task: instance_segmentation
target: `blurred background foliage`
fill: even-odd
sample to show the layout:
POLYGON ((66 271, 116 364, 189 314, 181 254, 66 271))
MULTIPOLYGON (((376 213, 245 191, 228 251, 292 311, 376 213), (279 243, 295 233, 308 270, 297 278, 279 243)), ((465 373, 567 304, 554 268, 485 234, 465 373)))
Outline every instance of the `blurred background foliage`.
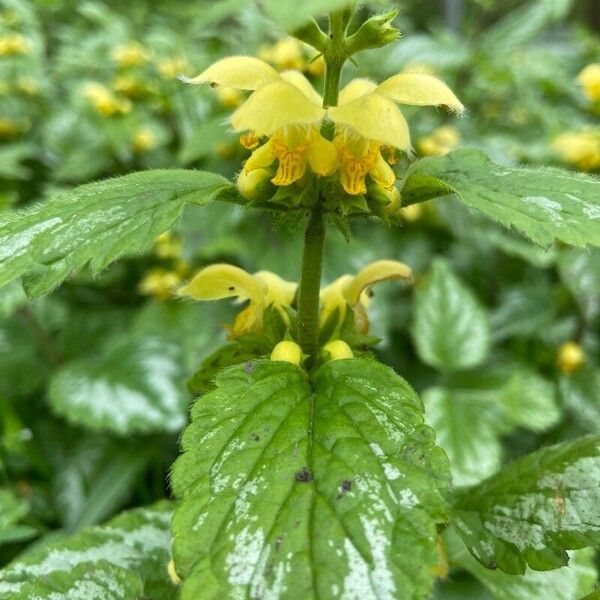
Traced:
MULTIPOLYGON (((98 279, 83 272, 49 296, 29 303, 19 285, 0 290, 0 564, 49 540, 105 520, 126 506, 144 505, 169 495, 167 476, 191 397, 184 383, 207 355, 227 338, 223 324, 233 321, 234 306, 189 304, 172 299, 172 290, 200 267, 215 261, 229 261, 251 271, 268 268, 293 281, 299 272, 301 232, 285 222, 236 207, 217 205, 188 211, 177 228, 158 239, 151 253, 119 262, 98 279)), ((378 258, 402 259, 417 273, 415 289, 383 284, 369 307, 373 332, 382 339, 376 352, 422 393, 429 419, 451 459, 457 486, 477 483, 508 461, 540 446, 600 429, 600 253, 557 246, 542 250, 447 199, 403 209, 404 227, 384 230, 379 223, 357 223, 350 246, 333 230, 327 242, 326 282, 378 258)), ((248 153, 225 126, 226 115, 242 98, 237 92, 185 86, 176 76, 195 74, 217 58, 232 54, 255 54, 281 69, 300 68, 320 87, 323 65, 308 48, 285 36, 285 26, 293 25, 294 11, 280 3, 184 1, 2 0, 0 14, 0 217, 77 184, 148 168, 190 167, 211 170, 233 177, 248 153)), ((478 146, 500 163, 562 166, 592 172, 600 170, 600 66, 600 52, 598 3, 566 0, 468 0, 380 2, 365 3, 359 17, 396 6, 403 39, 385 49, 363 53, 344 75, 379 79, 404 69, 435 73, 448 82, 469 110, 459 121, 433 109, 406 110, 417 156, 442 154, 460 146, 478 146)), ((457 576, 438 593, 441 599, 460 593, 486 595, 471 579, 457 576)))

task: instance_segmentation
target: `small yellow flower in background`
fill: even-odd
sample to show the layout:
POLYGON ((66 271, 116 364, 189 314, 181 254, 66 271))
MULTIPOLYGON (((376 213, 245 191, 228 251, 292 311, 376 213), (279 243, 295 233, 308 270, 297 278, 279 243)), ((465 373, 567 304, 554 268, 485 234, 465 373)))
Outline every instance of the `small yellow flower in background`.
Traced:
POLYGON ((170 232, 163 232, 155 241, 153 251, 156 256, 163 259, 175 258, 176 259, 181 257, 182 249, 181 241, 174 239, 170 232))
POLYGON ((215 91, 219 103, 225 108, 234 109, 241 105, 245 99, 243 93, 238 89, 222 86, 218 86, 215 91))
POLYGON ((174 271, 162 268, 152 268, 138 284, 138 292, 143 295, 153 296, 160 300, 164 300, 174 296, 175 288, 180 285, 182 280, 180 275, 174 271))
POLYGON ((29 53, 31 49, 31 44, 29 40, 21 34, 15 33, 11 33, 0 36, 0 57, 11 56, 29 53))
POLYGON ((572 341, 564 344, 559 348, 557 359, 557 365, 560 371, 565 374, 571 374, 579 370, 585 361, 585 354, 581 346, 577 343, 572 341))
POLYGON ((133 150, 137 153, 141 153, 149 151, 157 147, 158 143, 156 136, 152 130, 146 127, 140 127, 134 134, 132 142, 133 150))
POLYGON ((281 70, 297 70, 302 71, 307 67, 303 52, 303 44, 298 40, 292 37, 287 37, 281 39, 269 46, 262 47, 259 51, 259 55, 260 59, 276 67, 281 70))
POLYGON ((236 147, 234 144, 223 142, 218 142, 215 147, 215 151, 218 156, 223 159, 227 159, 233 157, 236 152, 236 147))
POLYGON ((328 360, 337 360, 350 359, 354 357, 352 350, 348 344, 341 340, 333 340, 324 345, 323 348, 324 353, 328 354, 328 360))
POLYGON ((579 132, 568 132, 560 135, 552 142, 552 148, 563 161, 585 171, 591 171, 600 169, 600 129, 595 130, 587 130, 579 132))
POLYGON ((591 102, 600 102, 600 63, 593 63, 586 66, 578 75, 577 79, 582 88, 585 95, 591 102))
POLYGON ((0 81, 0 95, 3 95, 7 94, 10 90, 10 86, 4 81, 0 81))
POLYGON ((216 264, 204 268, 195 275, 190 282, 179 290, 179 296, 190 297, 196 300, 207 301, 229 298, 237 298, 240 302, 249 301, 249 305, 238 314, 232 328, 232 337, 236 337, 252 331, 261 331, 263 324, 263 313, 271 304, 279 311, 283 318, 287 320, 287 314, 284 307, 291 305, 296 292, 297 284, 285 281, 275 274, 267 271, 261 271, 252 275, 240 268, 229 264, 216 264))
POLYGON ((420 153, 429 156, 441 156, 446 154, 457 147, 460 142, 460 135, 457 129, 451 126, 442 126, 433 131, 430 135, 420 138, 417 143, 417 148, 420 153))
POLYGON ((278 343, 274 348, 271 354, 270 359, 273 361, 279 361, 288 362, 293 364, 299 366, 302 360, 302 351, 299 345, 292 341, 285 340, 278 343))
POLYGON ((0 139, 10 139, 18 135, 22 130, 21 126, 16 122, 10 119, 6 118, 0 118, 0 139))
POLYGON ((160 60, 157 66, 160 75, 165 79, 174 79, 189 72, 190 68, 186 60, 181 57, 171 57, 160 60))
POLYGON ((306 72, 315 77, 323 77, 325 73, 325 61, 323 55, 316 56, 311 59, 306 68, 306 72))
POLYGON ((117 92, 131 99, 138 99, 147 96, 155 91, 152 85, 150 85, 141 79, 131 75, 118 75, 113 82, 113 89, 117 92))
POLYGON ((320 296, 321 306, 320 321, 323 325, 335 311, 339 310, 339 322, 343 322, 348 304, 354 312, 355 318, 355 327, 358 332, 364 333, 368 331, 369 324, 366 310, 371 296, 370 288, 373 284, 387 280, 400 279, 412 282, 412 273, 410 268, 401 262, 390 260, 380 260, 369 264, 360 271, 355 276, 343 275, 321 291, 320 296))
POLYGON ((87 82, 83 88, 83 96, 88 99, 97 112, 104 116, 113 116, 130 112, 131 108, 131 102, 126 99, 119 99, 105 86, 98 82, 87 82))
POLYGON ((150 50, 138 42, 129 42, 129 43, 119 45, 112 49, 110 53, 111 58, 118 66, 123 68, 141 65, 147 63, 151 56, 150 50))
POLYGON ((33 78, 29 77, 22 77, 17 79, 16 86, 17 90, 25 94, 32 96, 36 95, 39 91, 39 85, 38 81, 33 78))

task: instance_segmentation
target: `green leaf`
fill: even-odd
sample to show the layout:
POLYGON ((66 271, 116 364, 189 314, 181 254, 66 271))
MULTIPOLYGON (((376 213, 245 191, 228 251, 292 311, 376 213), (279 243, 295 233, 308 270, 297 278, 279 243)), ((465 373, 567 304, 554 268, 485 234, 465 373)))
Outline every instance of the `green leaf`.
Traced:
POLYGON ((86 357, 69 363, 57 371, 51 380, 48 393, 53 409, 74 424, 100 431, 110 431, 119 435, 129 435, 134 433, 177 432, 185 423, 188 398, 183 382, 185 376, 180 363, 180 349, 174 344, 155 337, 123 335, 111 340, 99 356, 86 357))
MULTIPOLYGON (((29 512, 29 506, 26 501, 15 496, 13 492, 6 488, 0 488, 0 545, 8 542, 15 541, 15 533, 26 533, 25 537, 31 537, 31 532, 28 527, 24 530, 18 528, 20 522, 29 512)), ((22 539, 23 536, 16 535, 17 539, 22 539)))
POLYGON ((173 466, 172 485, 179 502, 173 519, 175 564, 183 579, 182 598, 217 597, 325 598, 336 597, 415 599, 428 597, 434 580, 430 568, 437 563, 435 523, 445 520, 445 504, 440 493, 448 487, 447 459, 435 444, 432 430, 423 424, 421 401, 407 383, 388 368, 374 361, 356 359, 328 362, 316 374, 312 390, 304 372, 291 364, 261 360, 224 369, 216 378, 216 389, 198 400, 192 411, 192 423, 183 434, 183 453, 173 466))
POLYGON ((475 487, 467 489, 458 495, 453 512, 455 526, 470 551, 485 567, 497 567, 510 574, 524 574, 527 565, 536 570, 550 570, 567 564, 568 558, 565 550, 580 548, 600 543, 600 436, 595 435, 543 448, 513 463, 499 473, 475 487))
POLYGON ((597 572, 594 566, 594 553, 590 548, 571 553, 569 566, 546 572, 527 570, 524 575, 509 575, 501 571, 486 568, 473 558, 456 532, 451 526, 444 533, 443 539, 451 566, 462 568, 472 574, 488 589, 495 600, 557 600, 576 599, 592 590, 597 577, 597 572))
POLYGON ((403 204, 406 205, 454 193, 466 205, 481 211, 506 227, 513 227, 539 245, 548 246, 558 240, 577 246, 595 245, 600 247, 600 180, 594 177, 551 168, 538 169, 509 167, 495 164, 480 151, 471 149, 460 149, 441 157, 428 157, 415 162, 408 171, 402 191, 403 204))
POLYGON ((419 356, 423 362, 442 370, 452 371, 476 366, 485 360, 489 349, 489 327, 486 313, 476 298, 454 273, 445 261, 439 259, 433 262, 431 271, 425 283, 417 289, 415 300, 415 315, 412 335, 419 356))
POLYGON ((140 252, 150 247, 156 237, 170 227, 187 203, 205 205, 230 185, 221 175, 199 171, 173 170, 152 170, 80 186, 30 209, 15 212, 0 221, 0 287, 23 275, 27 293, 31 296, 38 296, 48 292, 89 263, 92 273, 97 273, 121 256, 140 252))
POLYGON ((9 600, 20 600, 64 598, 102 598, 124 600, 136 600, 142 597, 158 600, 166 600, 175 597, 174 590, 167 577, 166 567, 169 560, 170 542, 169 524, 171 516, 170 503, 164 502, 151 507, 128 511, 113 519, 105 525, 87 529, 73 537, 38 548, 0 570, 0 596, 9 600))
POLYGON ((600 250, 594 249, 588 252, 572 249, 568 249, 561 253, 559 260, 559 273, 564 284, 572 294, 586 320, 592 322, 596 320, 600 315, 600 250))
POLYGON ((559 383, 560 391, 566 408, 574 420, 588 432, 593 433, 600 430, 600 368, 590 364, 586 364, 576 373, 562 376, 559 383))

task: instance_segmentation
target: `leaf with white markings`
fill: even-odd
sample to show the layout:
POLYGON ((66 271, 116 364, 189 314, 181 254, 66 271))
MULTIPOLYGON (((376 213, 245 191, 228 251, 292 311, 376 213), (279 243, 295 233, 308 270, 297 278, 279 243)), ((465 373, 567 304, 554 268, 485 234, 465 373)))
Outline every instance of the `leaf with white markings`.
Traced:
POLYGON ((577 599, 593 589, 598 574, 594 566, 594 553, 592 549, 584 549, 570 553, 569 566, 544 572, 528 570, 522 575, 509 575, 497 569, 495 570, 483 567, 470 553, 452 526, 442 534, 450 565, 464 569, 477 578, 490 592, 494 600, 554 600, 577 599))
POLYGON ((496 475, 473 488, 468 488, 458 496, 453 509, 453 523, 469 550, 485 567, 497 567, 509 574, 523 574, 527 566, 537 570, 549 570, 568 564, 567 549, 575 549, 600 543, 600 436, 595 435, 541 449, 513 463, 496 475))
POLYGON ((32 208, 4 215, 0 225, 0 287, 24 275, 25 289, 30 296, 38 296, 48 292, 89 263, 92 273, 98 273, 119 257, 140 252, 150 247, 158 235, 167 230, 178 217, 186 204, 204 205, 214 200, 217 195, 231 185, 220 175, 199 171, 173 170, 152 170, 80 186, 32 208))
POLYGON ((489 349, 490 335, 487 315, 475 296, 460 280, 444 260, 436 260, 426 281, 417 291, 415 302, 415 318, 412 333, 419 357, 426 363, 442 370, 452 371, 476 366, 485 360, 489 349))
POLYGON ((577 246, 595 245, 600 247, 600 180, 594 177, 550 168, 538 169, 509 167, 495 164, 480 151, 471 149, 461 149, 440 157, 428 157, 415 162, 407 172, 402 191, 402 198, 405 205, 454 194, 465 204, 480 211, 507 227, 513 227, 539 245, 548 246, 558 240, 577 246))
POLYGON ((185 424, 188 396, 183 381, 185 376, 181 364, 181 353, 178 346, 166 340, 150 336, 125 336, 112 339, 99 358, 92 356, 70 362, 56 372, 51 381, 49 389, 50 402, 55 411, 73 423, 95 430, 110 431, 120 435, 136 433, 176 432, 185 424))
POLYGON ((192 411, 192 424, 183 432, 183 454, 173 465, 172 487, 179 502, 174 515, 174 557, 178 573, 184 578, 181 598, 216 597, 285 598, 351 597, 404 600, 429 597, 433 581, 432 567, 436 564, 436 523, 445 521, 445 504, 442 494, 448 487, 447 459, 435 444, 432 430, 423 424, 421 401, 407 383, 388 368, 374 361, 354 359, 329 362, 317 372, 312 389, 304 373, 292 364, 262 360, 225 369, 216 378, 216 389, 198 400, 192 411))
POLYGON ((175 591, 168 579, 166 569, 170 553, 170 541, 169 524, 171 516, 170 503, 164 502, 151 507, 125 512, 104 525, 87 529, 67 540, 57 542, 38 548, 0 570, 0 597, 10 600, 69 598, 136 600, 141 597, 157 600, 166 600, 175 597, 175 591))

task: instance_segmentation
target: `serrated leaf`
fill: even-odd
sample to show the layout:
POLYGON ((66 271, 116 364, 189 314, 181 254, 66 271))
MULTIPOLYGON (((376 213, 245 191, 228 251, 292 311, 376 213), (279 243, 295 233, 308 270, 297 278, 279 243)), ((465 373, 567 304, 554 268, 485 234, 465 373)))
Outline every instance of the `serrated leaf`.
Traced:
POLYGON ((600 436, 596 435, 543 448, 513 463, 497 474, 473 488, 469 488, 459 494, 453 509, 454 525, 471 553, 482 565, 497 567, 509 574, 523 574, 527 566, 537 570, 550 570, 567 564, 566 549, 575 549, 600 543, 600 436))
POLYGON ((172 481, 174 492, 179 501, 174 518, 174 558, 179 575, 183 577, 182 598, 215 597, 269 597, 274 599, 332 597, 415 599, 428 597, 433 581, 431 568, 436 562, 435 523, 444 520, 444 503, 440 491, 447 488, 447 461, 442 451, 434 445, 432 430, 423 424, 421 401, 407 383, 388 368, 374 361, 354 359, 326 363, 316 374, 312 390, 304 372, 291 364, 261 360, 224 369, 217 377, 215 390, 197 400, 192 412, 192 423, 183 434, 183 453, 173 466, 172 481))
POLYGON ((439 259, 434 262, 426 282, 416 291, 412 336, 419 356, 423 362, 442 370, 452 371, 476 366, 485 360, 489 349, 489 327, 486 313, 474 295, 454 273, 445 261, 439 259))
POLYGON ((166 566, 169 560, 171 542, 169 528, 171 512, 169 503, 163 502, 151 507, 128 511, 113 519, 105 525, 87 529, 73 537, 38 548, 0 570, 0 597, 10 600, 30 600, 34 598, 101 598, 125 600, 136 600, 142 596, 156 600, 165 600, 176 597, 167 577, 166 566))
POLYGON ((590 548, 571 553, 571 559, 568 566, 546 572, 527 570, 524 575, 509 575, 499 570, 486 568, 473 558, 456 532, 451 526, 444 533, 443 537, 450 564, 464 569, 473 575, 488 589, 495 600, 555 600, 578 599, 582 595, 588 593, 593 587, 597 577, 597 572, 594 566, 594 553, 590 548))
POLYGON ((29 296, 38 296, 48 292, 89 263, 92 273, 97 273, 121 256, 140 252, 150 247, 154 240, 175 221, 187 203, 207 204, 230 185, 221 175, 199 171, 173 170, 152 170, 80 186, 32 208, 14 212, 0 223, 0 287, 21 276, 26 276, 25 287, 29 296))
POLYGON ((96 431, 108 431, 121 435, 129 435, 134 433, 177 432, 185 423, 188 398, 183 382, 185 375, 180 364, 181 352, 177 345, 159 338, 148 336, 120 336, 109 343, 100 356, 87 357, 68 363, 57 371, 51 379, 48 394, 53 409, 73 423, 96 431))
POLYGON ((480 151, 472 149, 460 149, 441 157, 428 157, 415 162, 409 169, 401 191, 404 205, 439 197, 454 194, 465 204, 482 212, 507 227, 513 227, 539 245, 547 247, 557 240, 577 246, 595 245, 600 247, 600 180, 594 177, 552 168, 517 168, 495 164, 480 151))

